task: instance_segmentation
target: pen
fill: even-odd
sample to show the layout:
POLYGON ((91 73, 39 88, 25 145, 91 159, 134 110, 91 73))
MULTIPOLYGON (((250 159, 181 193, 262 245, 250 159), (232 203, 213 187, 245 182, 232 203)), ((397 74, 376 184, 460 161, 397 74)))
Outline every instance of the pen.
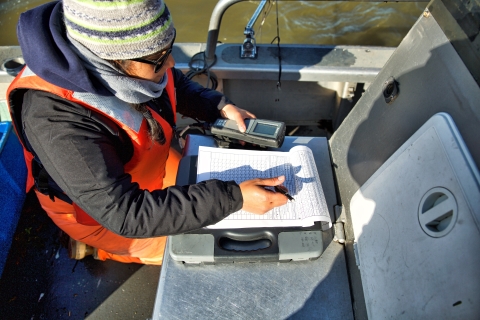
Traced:
POLYGON ((295 199, 289 194, 287 189, 285 187, 281 186, 274 186, 275 191, 279 192, 286 196, 290 201, 295 201, 295 199))

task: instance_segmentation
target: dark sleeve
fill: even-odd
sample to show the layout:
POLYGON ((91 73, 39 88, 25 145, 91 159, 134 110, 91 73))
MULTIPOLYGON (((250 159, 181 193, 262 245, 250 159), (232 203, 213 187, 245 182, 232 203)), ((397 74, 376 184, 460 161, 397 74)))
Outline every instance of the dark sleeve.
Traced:
POLYGON ((96 119, 90 110, 51 94, 30 90, 25 95, 22 114, 24 133, 33 149, 52 178, 69 197, 98 222, 113 232, 126 237, 141 238, 181 233, 197 229, 217 222, 241 208, 243 200, 239 186, 233 181, 227 182, 212 180, 192 185, 171 187, 150 192, 139 188, 138 184, 131 181, 131 176, 124 172, 125 155, 122 154, 122 143, 118 141, 121 134, 113 132, 96 119))
POLYGON ((212 123, 220 117, 220 111, 226 104, 234 104, 228 97, 217 91, 206 88, 195 82, 187 78, 180 70, 174 68, 172 69, 175 80, 175 84, 177 101, 177 112, 185 116, 212 123))

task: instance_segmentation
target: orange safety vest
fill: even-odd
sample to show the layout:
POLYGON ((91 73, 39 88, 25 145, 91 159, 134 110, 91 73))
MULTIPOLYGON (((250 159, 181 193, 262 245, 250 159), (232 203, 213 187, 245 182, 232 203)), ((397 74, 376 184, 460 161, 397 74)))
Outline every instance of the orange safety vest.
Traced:
MULTIPOLYGON (((162 188, 165 174, 165 168, 169 152, 173 131, 169 123, 154 111, 149 108, 152 115, 162 127, 167 142, 162 145, 158 143, 152 144, 148 132, 147 122, 141 113, 135 110, 127 103, 113 96, 102 96, 89 93, 70 91, 52 84, 35 75, 29 68, 25 67, 12 82, 7 90, 8 104, 15 130, 23 146, 25 159, 28 170, 26 188, 27 193, 34 185, 34 178, 32 172, 32 163, 35 157, 27 148, 22 134, 20 117, 24 91, 18 89, 31 89, 45 91, 81 105, 111 119, 129 135, 133 145, 133 157, 124 165, 125 172, 131 175, 132 181, 138 183, 140 188, 151 191, 162 188), (20 97, 16 97, 16 93, 21 93, 20 97)), ((175 123, 176 121, 176 97, 172 70, 168 68, 167 73, 168 79, 166 89, 172 106, 175 123)), ((87 225, 100 225, 77 205, 72 203, 76 213, 77 222, 87 225)))

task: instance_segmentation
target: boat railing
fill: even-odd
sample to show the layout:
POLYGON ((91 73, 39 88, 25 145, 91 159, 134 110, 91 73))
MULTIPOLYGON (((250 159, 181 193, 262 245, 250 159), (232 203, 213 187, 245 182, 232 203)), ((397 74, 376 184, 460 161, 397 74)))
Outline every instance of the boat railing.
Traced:
MULTIPOLYGON (((223 16, 227 9, 231 7, 232 5, 247 0, 219 0, 211 14, 207 39, 205 53, 205 62, 206 66, 212 66, 217 61, 215 56, 221 23, 223 16)), ((255 11, 246 26, 244 32, 246 37, 241 47, 241 51, 240 58, 255 58, 257 53, 253 27, 259 15, 263 9, 267 1, 265 0, 261 0, 255 11)), ((398 0, 394 2, 421 2, 426 0, 398 0)), ((388 2, 383 0, 363 0, 358 2, 388 2)), ((335 1, 333 0, 313 0, 316 1, 335 1)), ((342 0, 345 1, 353 1, 351 0, 342 0)))
POLYGON ((221 22, 223 15, 228 8, 234 4, 243 1, 241 0, 220 0, 216 5, 212 13, 210 20, 207 41, 206 45, 205 56, 206 64, 209 65, 213 64, 215 61, 215 53, 221 22))

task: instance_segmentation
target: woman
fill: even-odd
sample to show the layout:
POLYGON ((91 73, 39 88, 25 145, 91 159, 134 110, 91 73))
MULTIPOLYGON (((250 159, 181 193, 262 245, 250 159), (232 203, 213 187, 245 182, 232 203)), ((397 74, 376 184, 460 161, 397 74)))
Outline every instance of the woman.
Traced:
POLYGON ((245 130, 244 118, 255 117, 251 113, 235 106, 229 99, 218 92, 204 88, 188 79, 174 67, 175 61, 170 55, 176 33, 168 9, 162 0, 130 1, 105 1, 66 0, 46 4, 21 14, 17 28, 18 38, 27 67, 14 80, 8 91, 11 114, 18 134, 23 144, 29 173, 27 191, 34 188, 41 205, 54 222, 73 239, 73 257, 80 258, 86 254, 78 245, 84 243, 92 247, 96 259, 161 265, 165 243, 165 236, 194 230, 217 222, 239 209, 261 214, 287 202, 286 197, 262 188, 281 184, 285 177, 249 180, 238 185, 232 181, 211 180, 189 186, 173 186, 179 155, 170 148, 177 111, 189 117, 211 122, 220 117, 236 120, 241 130, 245 130))

